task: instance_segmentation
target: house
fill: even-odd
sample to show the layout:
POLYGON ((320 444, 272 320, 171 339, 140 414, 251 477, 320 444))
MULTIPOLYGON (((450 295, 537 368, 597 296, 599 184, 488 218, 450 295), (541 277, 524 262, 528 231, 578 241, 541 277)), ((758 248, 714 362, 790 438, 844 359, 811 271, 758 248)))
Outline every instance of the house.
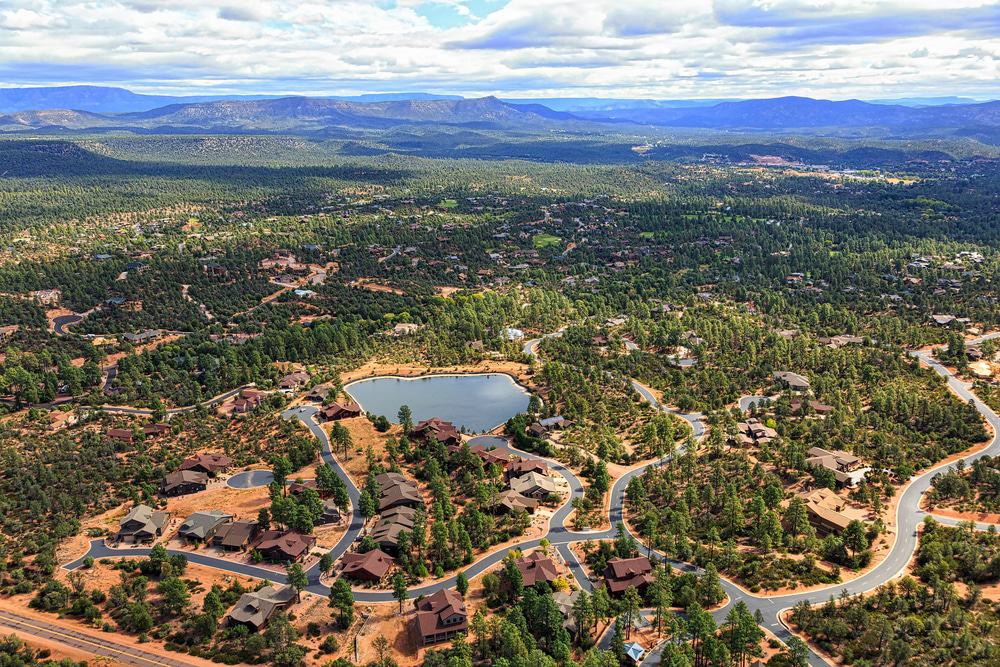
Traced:
POLYGON ((525 587, 533 586, 540 583, 551 584, 560 576, 556 562, 540 551, 536 551, 528 556, 514 560, 521 575, 525 587))
POLYGON ((524 511, 533 515, 539 504, 539 500, 527 497, 511 489, 501 492, 498 508, 503 511, 510 512, 524 511))
POLYGON ((523 339, 525 335, 523 331, 519 329, 511 327, 507 327, 502 330, 502 335, 506 340, 511 341, 515 341, 523 339))
POLYGON ((446 445, 459 445, 462 441, 460 433, 451 422, 445 421, 435 417, 417 423, 411 430, 411 434, 417 438, 432 441, 440 442, 446 445))
POLYGON ((538 424, 547 430, 560 430, 572 425, 571 421, 566 419, 560 415, 555 416, 538 420, 538 424))
POLYGON ((769 442, 778 436, 776 430, 763 424, 757 418, 752 418, 737 424, 739 432, 749 438, 750 443, 763 444, 769 442))
POLYGON ((618 595, 633 586, 641 592, 654 580, 652 573, 652 566, 648 558, 640 557, 624 559, 616 557, 608 560, 604 574, 606 587, 611 595, 618 595))
POLYGON ((575 621, 573 617, 573 607, 582 592, 578 589, 571 591, 556 591, 552 596, 560 613, 564 619, 564 627, 572 633, 575 629, 575 621))
POLYGON ((61 299, 61 290, 57 289, 42 289, 30 292, 30 296, 39 304, 45 306, 54 306, 58 305, 61 299))
POLYGON ((505 470, 510 461, 510 455, 503 451, 495 448, 488 448, 481 444, 477 443, 470 447, 470 451, 482 460, 484 467, 491 465, 495 465, 505 470))
POLYGON ((243 389, 239 394, 227 407, 223 406, 223 412, 231 416, 242 414, 246 414, 260 407, 267 396, 262 392, 251 389, 243 389))
POLYGON ((625 654, 625 658, 634 665, 640 665, 646 653, 646 649, 640 644, 635 641, 624 643, 625 654))
POLYGON ((303 371, 297 371, 287 375, 280 379, 278 384, 281 391, 287 393, 291 392, 307 385, 310 379, 309 374, 303 371))
POLYGON ((166 496, 179 496, 204 491, 207 487, 209 479, 207 474, 190 470, 177 470, 166 475, 161 486, 161 493, 166 496))
POLYGON ((351 401, 343 404, 337 402, 333 402, 320 411, 321 418, 325 421, 335 421, 343 419, 357 417, 361 415, 361 407, 351 401))
POLYGON ((259 529, 259 524, 255 521, 231 521, 222 524, 216 530, 212 540, 212 545, 227 551, 241 551, 247 548, 256 535, 259 529))
POLYGON ((331 387, 324 385, 320 385, 313 388, 305 398, 305 400, 315 403, 323 403, 327 398, 331 391, 331 387))
POLYGON ((394 559, 378 548, 364 553, 347 553, 342 557, 343 569, 342 573, 345 578, 371 582, 380 582, 385 576, 394 563, 394 559))
POLYGON ((115 537, 116 542, 133 543, 139 543, 150 542, 161 535, 169 520, 169 513, 157 511, 146 505, 135 505, 121 521, 115 537))
POLYGON ((146 424, 142 428, 144 435, 148 438, 155 438, 166 433, 170 432, 170 428, 169 424, 162 423, 146 424))
POLYGON ((527 434, 533 437, 542 439, 547 435, 548 431, 538 422, 534 422, 527 427, 527 434))
POLYGON ((288 494, 294 496, 298 496, 305 492, 308 488, 318 492, 318 483, 316 479, 304 480, 300 478, 293 481, 288 484, 288 494))
POLYGON ((54 431, 71 426, 79 422, 79 416, 73 412, 66 412, 54 410, 48 414, 48 430, 54 431))
POLYGON ((156 340, 162 336, 163 334, 162 330, 156 330, 148 329, 138 333, 127 333, 123 335, 123 339, 127 342, 134 345, 141 345, 156 340))
POLYGON ((862 466, 861 459, 847 452, 840 450, 828 450, 818 447, 813 447, 808 450, 805 463, 810 466, 817 467, 822 467, 832 471, 837 482, 840 486, 854 487, 863 480, 870 468, 862 466))
POLYGON ((296 598, 296 591, 291 585, 280 586, 268 585, 256 591, 243 594, 229 613, 228 620, 229 625, 237 624, 247 626, 252 632, 257 632, 264 628, 276 613, 289 607, 296 598))
POLYGON ((774 377, 775 381, 785 386, 794 391, 806 391, 810 388, 810 383, 808 379, 801 375, 790 371, 780 371, 774 373, 774 377))
POLYGON ((314 522, 318 525, 323 525, 337 523, 341 520, 342 514, 334 499, 331 498, 324 501, 323 510, 322 515, 314 522))
POLYGON ((864 513, 859 510, 852 510, 845 500, 829 489, 825 488, 818 488, 803 497, 810 521, 816 528, 818 533, 822 535, 833 533, 838 534, 845 530, 852 520, 864 520, 864 513))
POLYGON ((231 458, 225 455, 219 454, 199 454, 184 460, 179 467, 179 470, 187 470, 204 473, 210 476, 213 476, 220 472, 225 471, 232 463, 231 458))
POLYGON ((464 601, 458 593, 450 589, 441 589, 430 596, 417 601, 416 626, 416 633, 424 646, 450 640, 457 635, 468 630, 468 617, 464 601))
POLYGON ((230 521, 232 516, 221 511, 211 510, 212 511, 196 512, 187 517, 178 530, 178 537, 188 542, 205 542, 211 540, 220 526, 230 521))
POLYGON ((832 349, 838 349, 846 346, 863 344, 864 340, 862 337, 844 334, 830 337, 822 337, 818 339, 818 342, 823 345, 832 349))
POLYGON ((106 434, 110 439, 129 444, 133 443, 134 439, 134 435, 132 431, 128 429, 118 428, 113 428, 108 430, 106 434))
POLYGON ((808 407, 818 415, 828 415, 834 411, 834 407, 815 400, 810 400, 805 402, 797 398, 790 401, 790 409, 795 414, 801 413, 804 405, 808 405, 808 407))
POLYGON ((538 459, 530 459, 516 458, 508 463, 506 469, 506 473, 508 480, 531 473, 535 473, 545 476, 549 475, 550 469, 546 463, 538 459))
POLYGON ((416 510, 411 507, 399 506, 390 509, 380 515, 379 520, 371 532, 371 536, 380 549, 395 553, 398 549, 398 539, 401 532, 412 532, 415 522, 416 510))
POLYGON ((940 326, 947 326, 956 321, 957 318, 953 315, 945 314, 932 314, 931 318, 934 323, 940 326))
POLYGON ((420 325, 413 323, 397 323, 389 333, 390 336, 398 337, 407 336, 414 334, 420 329, 420 325))
POLYGON ((273 562, 296 562, 300 560, 306 555, 316 542, 315 536, 302 534, 292 531, 283 532, 275 530, 271 530, 264 533, 254 548, 259 552, 264 559, 273 562))
POLYGON ((390 509, 401 506, 415 506, 422 505, 424 501, 417 487, 408 481, 400 474, 388 472, 377 476, 376 480, 381 492, 379 504, 379 512, 382 513, 390 509))
POLYGON ((513 478, 509 481, 511 489, 522 495, 530 498, 543 499, 558 492, 558 488, 554 480, 549 477, 540 474, 536 472, 531 472, 522 476, 513 478))

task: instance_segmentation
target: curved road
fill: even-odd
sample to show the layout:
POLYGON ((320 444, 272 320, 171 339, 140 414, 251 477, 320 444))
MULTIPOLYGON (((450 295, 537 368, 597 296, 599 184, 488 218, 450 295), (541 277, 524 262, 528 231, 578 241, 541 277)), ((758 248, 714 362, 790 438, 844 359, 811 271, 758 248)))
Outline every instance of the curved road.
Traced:
MULTIPOLYGON (((930 487, 933 476, 956 465, 957 461, 931 468, 909 482, 902 492, 896 515, 897 534, 892 549, 883 561, 867 573, 851 581, 805 592, 774 596, 752 594, 724 578, 720 581, 729 599, 726 606, 713 613, 720 623, 733 603, 743 600, 752 612, 760 611, 764 618, 763 625, 785 642, 792 634, 779 622, 779 614, 802 600, 815 605, 845 590, 851 594, 867 592, 900 575, 917 547, 917 529, 926 514, 919 509, 920 500, 930 487)), ((322 457, 345 482, 354 511, 351 526, 330 553, 336 559, 344 554, 360 535, 366 521, 358 510, 360 494, 350 478, 337 462, 331 451, 329 438, 314 418, 318 408, 306 406, 289 409, 282 415, 287 419, 299 419, 320 440, 322 457)), ((615 529, 577 533, 566 527, 565 521, 573 507, 568 500, 553 515, 547 537, 564 558, 583 588, 591 591, 594 585, 586 577, 580 564, 568 547, 573 542, 614 538, 615 529)), ((999 453, 1000 417, 971 392, 967 383, 960 381, 926 352, 910 353, 947 380, 948 386, 960 397, 972 403, 993 429, 994 435, 987 445, 964 459, 967 463, 982 457, 999 453)), ((190 561, 246 575, 282 582, 286 579, 283 573, 191 552, 174 552, 186 556, 190 561)), ((624 518, 625 489, 632 478, 643 473, 649 466, 662 464, 668 457, 631 470, 616 481, 611 491, 610 525, 614 526, 624 518)), ((660 404, 647 388, 632 380, 634 389, 655 408, 676 414, 690 423, 696 439, 704 437, 706 430, 703 415, 678 413, 660 404)), ((149 548, 114 549, 107 547, 102 540, 94 540, 88 554, 94 558, 116 556, 141 556, 149 554, 149 548)), ((500 562, 508 550, 504 549, 485 556, 463 571, 471 578, 500 562)), ((584 487, 574 473, 557 461, 545 459, 548 464, 568 480, 572 497, 582 497, 584 487)), ((389 591, 355 591, 355 599, 361 602, 389 602, 394 600, 389 591)), ((457 578, 453 576, 442 581, 409 589, 411 597, 454 586, 457 578)), ((329 588, 318 581, 318 563, 309 570, 310 585, 305 590, 322 595, 329 594, 329 588)), ((518 450, 502 439, 492 438, 491 443, 511 453, 533 455, 518 450)), ((682 571, 698 572, 698 567, 678 562, 656 555, 682 571)), ((533 356, 541 338, 524 342, 524 353, 533 356)), ((540 539, 518 543, 511 548, 529 549, 539 545, 540 539)), ((812 652, 809 659, 811 665, 827 665, 821 657, 812 652)), ((659 652, 653 650, 642 664, 654 664, 659 652)), ((68 569, 75 569, 83 565, 82 557, 64 566, 68 569)))

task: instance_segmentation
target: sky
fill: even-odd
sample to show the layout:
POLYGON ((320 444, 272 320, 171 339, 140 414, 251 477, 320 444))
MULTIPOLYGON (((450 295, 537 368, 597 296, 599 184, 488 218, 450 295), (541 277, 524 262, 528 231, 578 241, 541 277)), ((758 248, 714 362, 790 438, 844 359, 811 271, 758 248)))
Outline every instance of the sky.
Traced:
POLYGON ((138 92, 168 94, 293 94, 316 95, 419 91, 476 96, 494 94, 504 97, 722 98, 806 95, 831 99, 959 95, 983 99, 1000 97, 1000 0, 230 0, 0 0, 0 87, 87 84, 122 86, 138 92))

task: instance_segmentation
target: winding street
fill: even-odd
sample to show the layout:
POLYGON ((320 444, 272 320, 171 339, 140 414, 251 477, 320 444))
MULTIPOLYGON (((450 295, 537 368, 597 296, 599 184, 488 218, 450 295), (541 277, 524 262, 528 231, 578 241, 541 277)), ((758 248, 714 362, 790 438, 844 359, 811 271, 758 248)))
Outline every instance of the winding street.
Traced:
MULTIPOLYGON (((917 530, 926 515, 919 508, 921 498, 928 490, 935 475, 958 465, 956 461, 930 468, 910 481, 902 490, 896 513, 897 535, 889 554, 873 569, 851 581, 805 592, 773 596, 752 594, 725 578, 720 581, 728 597, 727 604, 713 613, 720 624, 733 604, 742 600, 752 612, 760 612, 764 620, 763 625, 786 643, 792 634, 780 621, 780 614, 800 602, 821 603, 845 590, 852 595, 870 591, 901 575, 917 546, 917 530)), ((571 498, 583 496, 583 484, 573 472, 557 461, 544 459, 557 472, 563 475, 569 484, 570 496, 552 516, 546 537, 562 556, 583 589, 592 590, 594 585, 586 576, 581 565, 569 547, 571 543, 614 538, 616 529, 582 532, 570 530, 565 523, 572 509, 571 498)), ((330 552, 335 560, 340 558, 360 536, 366 522, 359 510, 359 491, 333 455, 330 440, 315 418, 318 408, 311 406, 291 408, 283 413, 283 418, 300 420, 320 442, 322 457, 346 484, 353 510, 351 526, 330 552)), ((912 355, 945 379, 950 389, 964 400, 971 401, 994 431, 987 445, 963 459, 967 464, 983 456, 1000 454, 997 435, 1000 431, 1000 417, 971 392, 968 383, 961 381, 927 352, 913 350, 912 355)), ((286 581, 285 574, 265 568, 187 551, 173 551, 195 563, 244 575, 280 582, 286 581)), ((650 467, 669 461, 668 457, 634 468, 615 481, 611 491, 609 525, 613 527, 624 519, 625 490, 630 480, 650 467)), ((691 424, 695 438, 700 440, 707 432, 702 414, 683 414, 660 404, 650 391, 636 381, 630 380, 636 391, 655 408, 679 416, 691 424)), ((148 555, 150 548, 110 548, 101 540, 93 540, 87 555, 96 558, 148 555)), ((463 570, 471 579, 501 562, 509 549, 503 549, 486 555, 463 570)), ((409 589, 410 598, 455 586, 457 575, 446 579, 409 589)), ((392 592, 356 590, 354 596, 359 603, 393 602, 392 592)), ((309 582, 306 591, 325 596, 329 594, 329 588, 320 582, 318 563, 308 570, 309 582)), ((535 455, 517 450, 505 439, 481 435, 477 440, 514 454, 535 455)), ((674 561, 654 551, 655 555, 681 571, 699 572, 694 565, 674 561)), ((539 338, 524 342, 524 353, 535 357, 539 338)), ((510 548, 527 549, 539 546, 541 538, 515 544, 510 548)), ((817 666, 829 664, 816 653, 810 652, 809 663, 817 666)), ((644 665, 657 665, 659 649, 647 654, 644 665)), ((82 567, 82 557, 63 566, 70 570, 82 567)))

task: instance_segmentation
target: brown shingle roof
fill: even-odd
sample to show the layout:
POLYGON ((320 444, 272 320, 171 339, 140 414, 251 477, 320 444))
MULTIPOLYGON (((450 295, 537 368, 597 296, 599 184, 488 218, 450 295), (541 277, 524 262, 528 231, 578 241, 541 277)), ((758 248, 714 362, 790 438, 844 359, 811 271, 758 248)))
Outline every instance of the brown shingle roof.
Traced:
POLYGON ((342 559, 344 566, 343 575, 350 578, 378 581, 384 577, 394 562, 390 556, 379 549, 376 549, 362 554, 356 553, 345 554, 342 559))
POLYGON ((417 626, 422 637, 430 637, 439 633, 463 631, 468 629, 468 619, 464 601, 458 593, 450 589, 441 589, 432 595, 420 601, 417 607, 417 626), (462 617, 458 622, 448 624, 444 622, 457 617, 462 617))

